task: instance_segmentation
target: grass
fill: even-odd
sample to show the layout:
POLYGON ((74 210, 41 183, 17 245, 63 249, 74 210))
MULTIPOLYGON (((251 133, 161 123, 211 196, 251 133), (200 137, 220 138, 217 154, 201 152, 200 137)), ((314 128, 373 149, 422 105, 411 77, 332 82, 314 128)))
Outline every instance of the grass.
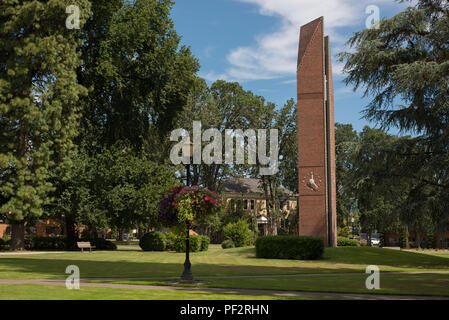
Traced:
MULTIPOLYGON (((277 277, 255 278, 223 279, 197 279, 200 280, 207 280, 209 283, 200 287, 253 289, 264 290, 281 290, 290 291, 313 292, 352 293, 377 294, 404 295, 449 296, 449 274, 416 274, 412 275, 408 274, 380 274, 380 290, 370 290, 366 289, 365 282, 368 275, 321 276, 305 277, 277 277)), ((167 282, 161 281, 128 280, 126 281, 94 281, 96 282, 141 285, 168 285, 167 282)))
POLYGON ((216 293, 197 291, 177 291, 136 289, 108 288, 82 287, 78 290, 69 290, 64 287, 47 285, 31 285, 0 285, 0 300, 276 300, 295 299, 306 300, 309 298, 302 298, 284 297, 264 295, 252 295, 232 294, 216 293))
MULTIPOLYGON (((422 295, 449 296, 449 274, 388 274, 388 271, 423 271, 440 270, 449 271, 449 255, 444 253, 410 252, 378 248, 356 247, 326 248, 323 260, 307 261, 264 259, 256 259, 254 247, 223 250, 216 246, 209 251, 191 254, 192 270, 198 280, 213 276, 242 276, 269 275, 263 278, 209 278, 207 287, 329 292, 422 295), (378 265, 381 271, 381 290, 368 291, 365 286, 365 281, 368 275, 364 274, 367 265, 378 265), (293 274, 318 274, 318 276, 302 276, 278 277, 293 274), (345 273, 338 276, 331 275, 320 276, 327 273, 345 273)), ((53 253, 33 255, 0 256, 0 279, 66 279, 65 269, 69 265, 77 265, 80 269, 81 278, 99 278, 102 283, 108 278, 179 277, 183 271, 184 253, 162 252, 143 252, 134 241, 130 244, 118 243, 119 251, 111 252, 106 251, 53 253)), ((142 289, 123 289, 86 287, 79 291, 69 291, 63 287, 36 285, 0 285, 0 299, 175 299, 265 299, 270 297, 256 296, 234 296, 225 294, 202 292, 168 291, 150 291, 142 289), (64 291, 64 296, 59 295, 64 291)), ((119 281, 119 283, 168 285, 160 279, 145 280, 119 281)))
POLYGON ((111 241, 114 242, 117 246, 117 250, 120 251, 141 251, 141 249, 139 245, 139 241, 137 240, 131 240, 130 242, 124 241, 111 241))
MULTIPOLYGON (((316 261, 302 261, 267 259, 256 259, 253 247, 191 253, 192 270, 195 276, 264 275, 271 275, 317 273, 333 273, 364 272, 367 265, 378 265, 382 272, 392 271, 449 270, 449 256, 442 256, 377 248, 357 247, 326 248, 324 259, 316 261)), ((127 250, 115 252, 97 251, 91 253, 71 252, 23 256, 0 256, 0 279, 61 279, 66 277, 65 270, 68 265, 76 265, 80 268, 81 278, 126 278, 149 277, 177 277, 183 272, 184 253, 154 252, 148 252, 127 250)))

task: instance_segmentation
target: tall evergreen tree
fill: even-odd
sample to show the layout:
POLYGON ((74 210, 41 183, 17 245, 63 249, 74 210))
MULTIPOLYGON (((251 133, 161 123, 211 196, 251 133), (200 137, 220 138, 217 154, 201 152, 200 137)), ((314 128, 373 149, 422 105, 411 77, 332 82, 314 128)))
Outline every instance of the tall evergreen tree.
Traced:
POLYGON ((365 96, 371 96, 372 100, 365 109, 365 118, 377 122, 384 128, 395 127, 415 134, 415 138, 401 141, 398 145, 396 154, 389 154, 397 165, 387 175, 411 179, 414 192, 410 192, 409 199, 410 203, 416 202, 432 203, 432 211, 440 213, 434 218, 441 220, 436 224, 446 228, 449 215, 449 59, 449 0, 418 0, 416 5, 411 7, 391 18, 380 21, 379 28, 368 29, 355 33, 348 43, 354 51, 342 53, 340 57, 345 63, 344 71, 348 74, 345 83, 354 85, 355 89, 364 88, 365 96))
POLYGON ((353 192, 353 185, 352 181, 353 177, 351 173, 355 168, 355 155, 360 143, 357 133, 353 128, 351 124, 343 124, 335 123, 335 138, 336 160, 336 170, 337 204, 337 223, 338 227, 346 227, 350 217, 351 213, 355 207, 355 200, 353 192))
POLYGON ((0 5, 0 71, 0 193, 5 200, 1 203, 0 213, 7 215, 8 221, 12 223, 12 239, 11 248, 15 250, 24 248, 24 223, 42 215, 42 206, 50 201, 48 194, 52 189, 50 181, 50 170, 57 170, 62 176, 70 154, 74 147, 72 140, 77 131, 76 124, 79 111, 78 100, 87 90, 77 83, 76 69, 80 64, 77 35, 77 31, 66 27, 66 8, 70 5, 77 5, 81 11, 81 26, 89 10, 90 2, 86 0, 66 1, 68 0, 29 1, 3 0, 0 5))

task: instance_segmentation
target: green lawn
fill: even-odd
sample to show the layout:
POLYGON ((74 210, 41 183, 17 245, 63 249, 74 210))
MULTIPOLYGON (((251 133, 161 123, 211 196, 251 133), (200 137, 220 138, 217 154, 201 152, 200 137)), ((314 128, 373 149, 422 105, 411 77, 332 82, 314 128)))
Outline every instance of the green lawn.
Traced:
MULTIPOLYGON (((380 290, 370 290, 366 289, 365 282, 368 275, 323 276, 303 277, 282 277, 218 279, 203 278, 198 280, 208 281, 208 284, 201 287, 226 288, 255 289, 315 292, 354 293, 379 294, 408 295, 449 296, 449 274, 415 274, 411 275, 407 274, 380 274, 380 290)), ((94 281, 96 282, 141 285, 168 285, 166 281, 130 280, 125 281, 94 281)))
POLYGON ((231 294, 191 291, 180 291, 133 289, 82 287, 79 290, 68 290, 64 287, 59 286, 31 285, 0 285, 0 300, 278 300, 283 299, 306 300, 310 298, 302 298, 284 297, 264 295, 251 295, 231 294))
MULTIPOLYGON (((408 275, 386 274, 390 271, 411 271, 440 270, 449 271, 449 255, 417 252, 408 252, 378 248, 356 247, 327 248, 323 260, 313 261, 302 261, 267 259, 257 259, 253 247, 223 250, 216 246, 209 251, 191 254, 192 270, 197 279, 218 276, 240 276, 269 275, 273 277, 259 278, 220 279, 208 278, 210 287, 332 292, 427 295, 449 295, 449 274, 430 274, 408 275), (369 291, 365 288, 365 281, 368 275, 363 274, 367 265, 378 265, 381 271, 381 290, 369 291), (274 275, 309 274, 324 274, 326 273, 360 273, 341 276, 287 277, 277 277, 274 275)), ((35 255, 0 256, 0 279, 66 279, 65 269, 69 265, 77 265, 80 269, 81 278, 106 278, 179 277, 182 272, 185 254, 168 252, 142 252, 134 241, 131 245, 119 243, 119 252, 96 251, 91 253, 72 252, 35 255)), ((29 299, 36 297, 47 299, 58 297, 58 290, 67 291, 64 287, 60 288, 41 286, 32 286, 30 291, 20 290, 28 286, 20 285, 1 285, 0 290, 0 298, 29 299)), ((128 295, 127 289, 83 288, 80 292, 70 292, 65 298, 70 299, 89 299, 99 292, 102 299, 113 299, 128 295)), ((159 294, 161 299, 192 299, 189 294, 201 299, 222 299, 221 295, 214 296, 210 293, 165 292, 159 294)), ((135 289, 129 289, 129 299, 140 299, 144 296, 149 299, 156 299, 159 293, 146 294, 135 289)), ((168 285, 159 279, 140 281, 126 281, 123 283, 168 285)))
MULTIPOLYGON (((256 259, 253 247, 195 253, 191 255, 192 269, 195 276, 250 275, 275 275, 282 274, 364 272, 367 265, 378 265, 382 271, 449 270, 449 256, 445 257, 412 252, 404 252, 379 248, 357 247, 330 248, 326 250, 324 259, 317 261, 303 261, 264 259, 256 259)), ((73 264, 79 266, 82 278, 156 277, 176 277, 182 273, 185 255, 181 253, 130 251, 132 250, 111 252, 99 251, 90 253, 72 252, 23 256, 0 256, 0 278, 7 279, 32 279, 65 278, 65 270, 67 266, 73 264)))

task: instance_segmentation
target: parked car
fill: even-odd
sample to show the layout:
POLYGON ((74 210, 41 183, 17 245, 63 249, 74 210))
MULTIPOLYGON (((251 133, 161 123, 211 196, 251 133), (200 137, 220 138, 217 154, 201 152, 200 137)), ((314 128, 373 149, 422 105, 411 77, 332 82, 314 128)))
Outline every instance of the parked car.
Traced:
MULTIPOLYGON (((378 246, 380 243, 380 235, 377 233, 375 233, 371 235, 371 244, 375 246, 378 246)), ((367 245, 368 242, 367 235, 366 233, 360 233, 360 238, 359 243, 362 245, 367 245)))

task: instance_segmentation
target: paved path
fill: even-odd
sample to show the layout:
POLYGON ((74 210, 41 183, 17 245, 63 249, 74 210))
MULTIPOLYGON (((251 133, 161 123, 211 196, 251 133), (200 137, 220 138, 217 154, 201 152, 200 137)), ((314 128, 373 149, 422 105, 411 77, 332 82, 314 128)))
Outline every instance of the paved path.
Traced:
MULTIPOLYGON (((361 275, 366 276, 366 273, 354 272, 350 272, 346 273, 321 273, 307 274, 303 273, 299 274, 284 274, 280 275, 276 274, 268 275, 246 275, 224 276, 197 276, 196 279, 229 279, 252 278, 273 278, 296 277, 312 277, 335 276, 348 276, 361 275)), ((179 279, 179 276, 173 276, 169 277, 167 276, 165 277, 150 277, 116 278, 94 278, 82 279, 82 281, 122 281, 145 280, 164 280, 179 279)), ((402 272, 384 272, 381 274, 385 275, 390 274, 394 275, 407 274, 411 275, 414 274, 449 274, 449 271, 424 271, 402 272)))
MULTIPOLYGON (((93 280, 91 279, 83 279, 81 286, 85 287, 120 288, 125 289, 156 290, 188 291, 205 292, 209 292, 229 294, 265 295, 284 297, 302 297, 317 298, 340 299, 365 300, 449 300, 449 297, 423 296, 387 295, 369 294, 343 293, 315 292, 284 291, 276 290, 233 289, 218 288, 184 287, 163 286, 141 285, 118 284, 102 283, 96 283, 86 282, 86 280, 93 280)), ((0 279, 0 284, 29 284, 46 285, 65 286, 65 280, 14 280, 0 279)))
POLYGON ((67 253, 65 252, 52 251, 50 252, 40 252, 27 251, 23 252, 0 252, 0 256, 13 255, 31 255, 48 254, 56 254, 67 253))

